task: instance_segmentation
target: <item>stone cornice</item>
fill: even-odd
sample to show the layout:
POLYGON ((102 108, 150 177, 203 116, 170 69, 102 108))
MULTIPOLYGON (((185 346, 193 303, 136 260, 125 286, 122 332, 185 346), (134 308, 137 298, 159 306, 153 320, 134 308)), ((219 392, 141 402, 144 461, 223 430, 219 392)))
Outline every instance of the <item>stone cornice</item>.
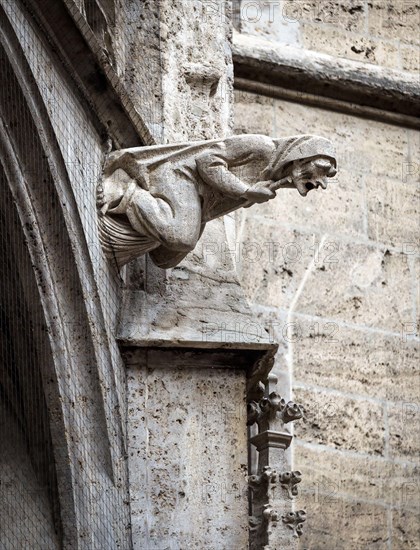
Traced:
POLYGON ((418 76, 410 73, 394 70, 274 43, 257 37, 244 35, 234 32, 233 55, 235 71, 235 88, 275 97, 280 97, 341 111, 418 128, 420 113, 420 84, 418 76))

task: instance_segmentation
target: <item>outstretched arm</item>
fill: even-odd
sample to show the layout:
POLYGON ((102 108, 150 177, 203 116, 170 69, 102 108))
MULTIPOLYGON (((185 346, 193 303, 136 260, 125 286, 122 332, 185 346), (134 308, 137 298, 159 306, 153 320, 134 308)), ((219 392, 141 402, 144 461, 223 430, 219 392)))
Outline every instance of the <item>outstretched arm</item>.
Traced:
POLYGON ((227 162, 219 155, 212 153, 207 153, 196 158, 196 165, 200 176, 206 184, 231 197, 237 198, 243 196, 249 188, 249 186, 236 177, 233 173, 229 171, 227 162))
POLYGON ((196 159, 196 165, 200 176, 206 184, 215 189, 232 198, 261 203, 275 197, 275 191, 270 188, 271 182, 261 182, 255 186, 251 186, 243 182, 230 171, 226 160, 217 154, 213 153, 208 153, 201 156, 196 159))

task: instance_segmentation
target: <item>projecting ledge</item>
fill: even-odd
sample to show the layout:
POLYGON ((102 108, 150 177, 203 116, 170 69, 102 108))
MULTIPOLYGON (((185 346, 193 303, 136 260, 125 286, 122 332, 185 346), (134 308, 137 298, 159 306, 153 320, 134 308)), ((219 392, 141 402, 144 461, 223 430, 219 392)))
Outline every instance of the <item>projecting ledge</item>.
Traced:
POLYGON ((152 368, 156 366, 164 366, 169 369, 219 369, 243 370, 246 374, 247 382, 247 393, 250 393, 259 381, 265 381, 273 365, 274 356, 278 347, 275 343, 265 347, 261 346, 260 349, 222 349, 175 348, 148 347, 150 348, 124 347, 123 354, 125 363, 128 368, 152 368))

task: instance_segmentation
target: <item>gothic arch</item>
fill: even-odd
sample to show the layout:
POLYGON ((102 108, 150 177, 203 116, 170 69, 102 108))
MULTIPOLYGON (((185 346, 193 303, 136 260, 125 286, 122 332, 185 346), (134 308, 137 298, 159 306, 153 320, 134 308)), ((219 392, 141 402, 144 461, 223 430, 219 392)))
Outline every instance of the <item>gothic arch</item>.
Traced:
POLYGON ((9 213, 9 234, 17 236, 10 251, 24 243, 28 257, 18 265, 14 259, 13 269, 25 270, 32 269, 33 281, 37 296, 25 298, 25 307, 42 312, 43 335, 33 345, 46 351, 37 378, 44 394, 55 466, 54 477, 57 489, 57 504, 54 509, 60 512, 55 526, 60 532, 60 546, 67 548, 127 547, 128 533, 128 509, 124 504, 127 488, 122 424, 118 408, 118 400, 108 339, 86 240, 65 166, 42 98, 17 38, 4 11, 0 6, 1 29, 0 36, 0 62, 3 85, 0 91, 0 145, 1 167, 9 189, 3 189, 3 217, 9 213), (13 228, 10 219, 20 223, 20 228, 13 228))

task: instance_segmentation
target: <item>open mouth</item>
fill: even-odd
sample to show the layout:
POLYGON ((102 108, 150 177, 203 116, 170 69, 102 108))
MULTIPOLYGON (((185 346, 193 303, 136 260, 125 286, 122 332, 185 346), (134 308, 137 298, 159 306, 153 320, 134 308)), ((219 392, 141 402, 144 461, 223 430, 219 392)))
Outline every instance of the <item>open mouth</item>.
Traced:
POLYGON ((314 189, 318 189, 320 186, 323 190, 327 188, 327 182, 321 179, 319 180, 314 181, 316 182, 309 182, 309 181, 305 183, 301 182, 298 184, 296 186, 299 192, 302 196, 306 196, 308 192, 314 189))

